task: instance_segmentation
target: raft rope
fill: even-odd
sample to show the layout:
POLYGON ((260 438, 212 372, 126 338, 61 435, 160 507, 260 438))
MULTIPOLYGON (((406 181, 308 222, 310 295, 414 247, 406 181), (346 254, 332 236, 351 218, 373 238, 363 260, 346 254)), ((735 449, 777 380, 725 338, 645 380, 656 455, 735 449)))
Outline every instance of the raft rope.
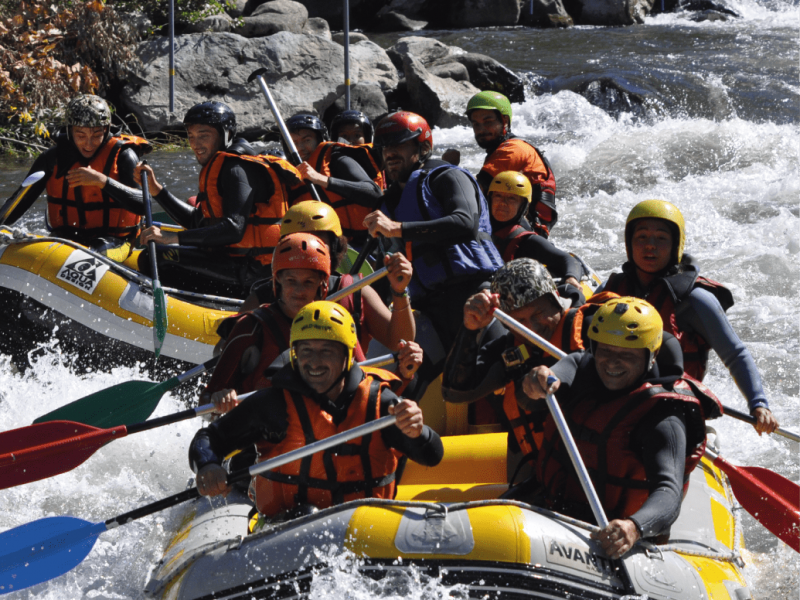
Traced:
MULTIPOLYGON (((152 279, 145 276, 138 272, 112 260, 105 256, 79 244, 71 240, 54 237, 41 237, 24 231, 20 229, 4 226, 8 231, 0 231, 0 245, 18 244, 32 242, 50 242, 59 243, 86 252, 107 265, 113 270, 149 289, 152 290, 152 279)), ((167 287, 161 287, 166 292, 173 295, 201 299, 230 305, 239 306, 243 304, 244 300, 194 292, 167 287)))

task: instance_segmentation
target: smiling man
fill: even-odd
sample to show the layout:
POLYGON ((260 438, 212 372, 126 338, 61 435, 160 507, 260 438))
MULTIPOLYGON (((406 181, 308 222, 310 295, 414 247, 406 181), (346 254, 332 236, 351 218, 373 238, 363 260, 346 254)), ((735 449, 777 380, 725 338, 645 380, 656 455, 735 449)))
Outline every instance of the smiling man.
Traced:
POLYGON ((140 157, 152 149, 147 140, 133 136, 110 134, 111 112, 106 101, 96 95, 81 95, 71 100, 66 107, 66 132, 56 137, 56 146, 39 155, 28 174, 42 171, 47 175, 31 186, 24 199, 6 219, 7 225, 16 222, 44 190, 47 194, 46 225, 54 237, 62 237, 76 241, 119 261, 126 259, 138 234, 141 217, 144 213, 142 194, 134 178, 134 169, 140 157))
MULTIPOLYGON (((523 380, 524 396, 518 398, 521 406, 529 410, 541 410, 549 375, 557 379, 550 389, 556 395, 610 523, 592 538, 598 539, 610 557, 617 558, 627 553, 640 537, 662 539, 679 515, 682 497, 690 473, 702 457, 705 446, 705 419, 721 416, 719 401, 706 387, 692 379, 684 379, 680 366, 657 364, 656 358, 662 345, 662 321, 657 311, 643 299, 623 297, 609 300, 595 314, 588 331, 592 352, 570 354, 551 368, 544 366, 535 367, 523 380)), ((552 417, 548 416, 544 425, 542 446, 537 459, 535 474, 542 491, 527 500, 590 522, 594 520, 589 504, 552 417)))
POLYGON ((262 461, 390 414, 397 416, 396 425, 303 460, 294 462, 254 478, 251 484, 251 495, 259 512, 267 518, 286 517, 301 511, 313 510, 360 498, 393 498, 395 494, 395 476, 400 458, 404 455, 425 466, 436 466, 444 455, 440 437, 424 424, 421 410, 412 400, 398 399, 389 386, 395 376, 379 369, 362 369, 353 361, 356 342, 355 324, 347 311, 336 303, 317 300, 298 311, 291 328, 291 362, 273 377, 272 388, 247 399, 219 420, 198 432, 191 444, 189 461, 197 475, 197 485, 201 495, 212 496, 228 493, 227 473, 220 463, 229 452, 256 444, 262 461))
MULTIPOLYGON (((276 157, 260 155, 243 139, 235 139, 236 117, 232 110, 222 102, 210 101, 195 105, 187 112, 184 121, 190 146, 201 167, 197 205, 192 206, 174 196, 158 182, 150 165, 138 165, 134 174, 140 183, 142 170, 148 171, 150 192, 175 222, 186 230, 172 234, 155 225, 142 232, 141 244, 155 241, 159 274, 164 285, 192 291, 245 298, 256 281, 269 277, 272 254, 280 236, 280 221, 291 204, 310 197, 297 170, 286 161, 276 157)), ((149 250, 144 250, 139 257, 139 269, 150 275, 149 250)))

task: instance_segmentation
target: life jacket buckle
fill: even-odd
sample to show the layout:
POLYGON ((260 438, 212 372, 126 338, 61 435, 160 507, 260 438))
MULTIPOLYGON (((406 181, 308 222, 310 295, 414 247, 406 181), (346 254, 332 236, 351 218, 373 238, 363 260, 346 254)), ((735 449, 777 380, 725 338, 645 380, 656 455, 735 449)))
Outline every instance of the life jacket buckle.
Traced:
POLYGON ((514 367, 522 366, 526 361, 530 359, 530 355, 527 349, 524 345, 523 345, 505 350, 502 354, 502 359, 507 369, 516 368, 514 367))

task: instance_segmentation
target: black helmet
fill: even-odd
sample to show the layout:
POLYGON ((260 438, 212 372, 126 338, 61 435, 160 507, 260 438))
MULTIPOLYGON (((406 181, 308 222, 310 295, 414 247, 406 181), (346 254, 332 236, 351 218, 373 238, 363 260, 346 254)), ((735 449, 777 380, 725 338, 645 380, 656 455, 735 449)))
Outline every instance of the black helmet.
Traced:
POLYGON ((364 134, 365 142, 370 144, 373 140, 373 126, 368 117, 362 112, 355 110, 346 110, 334 117, 331 123, 331 138, 338 141, 339 135, 339 129, 342 125, 349 124, 355 124, 361 126, 364 134))
POLYGON ((184 126, 199 124, 211 125, 216 128, 223 138, 224 146, 227 147, 231 142, 236 132, 236 116, 230 107, 224 103, 216 101, 207 101, 195 105, 191 108, 187 112, 183 121, 184 126))
POLYGON ((310 113, 302 112, 304 113, 298 113, 286 120, 286 127, 291 133, 303 129, 309 129, 318 133, 322 141, 329 141, 329 137, 327 128, 320 118, 310 113))

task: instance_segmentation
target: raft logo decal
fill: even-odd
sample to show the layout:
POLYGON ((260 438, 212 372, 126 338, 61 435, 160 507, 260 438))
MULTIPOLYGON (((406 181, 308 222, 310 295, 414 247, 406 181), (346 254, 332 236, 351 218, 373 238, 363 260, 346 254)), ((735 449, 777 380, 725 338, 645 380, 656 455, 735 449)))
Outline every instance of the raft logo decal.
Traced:
POLYGON ((589 550, 588 547, 545 537, 543 540, 546 548, 547 560, 552 563, 596 575, 609 576, 614 572, 611 561, 606 557, 589 550))
POLYGON ((93 293, 103 276, 109 269, 108 265, 97 258, 83 251, 75 250, 69 257, 60 270, 57 275, 58 279, 64 281, 77 288, 89 294, 93 293))

